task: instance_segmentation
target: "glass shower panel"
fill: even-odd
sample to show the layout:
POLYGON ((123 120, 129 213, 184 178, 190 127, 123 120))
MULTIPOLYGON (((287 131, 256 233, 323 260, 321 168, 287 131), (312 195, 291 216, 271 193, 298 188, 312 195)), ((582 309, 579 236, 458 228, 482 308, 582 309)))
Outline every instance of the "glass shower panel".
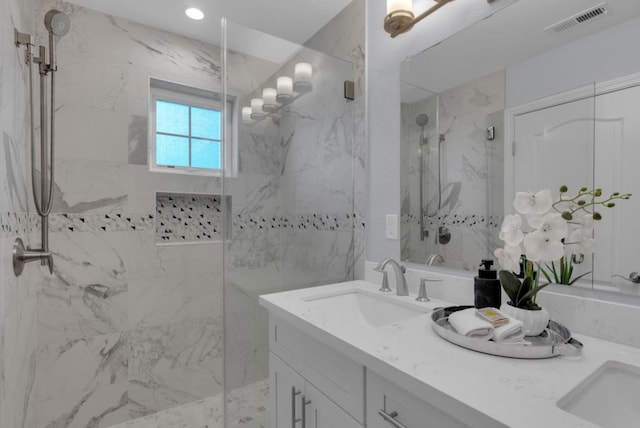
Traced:
MULTIPOLYGON (((224 310, 226 418, 228 427, 235 427, 250 420, 256 426, 268 426, 268 318, 266 310, 259 306, 258 297, 264 294, 349 280, 353 279, 354 253, 354 171, 353 138, 354 132, 353 105, 343 97, 344 80, 354 80, 354 64, 231 22, 226 22, 225 76, 228 96, 235 104, 224 113, 232 117, 232 126, 226 129, 226 150, 237 154, 237 170, 226 168, 224 177, 225 211, 231 228, 225 248, 224 310), (295 66, 300 63, 310 64, 312 69, 311 87, 303 88, 296 84, 295 66), (275 89, 281 102, 265 111, 257 106, 266 88, 275 89), (287 101, 287 78, 278 85, 278 77, 293 77, 295 91, 287 101)), ((273 91, 265 91, 263 104, 272 104, 273 91)))

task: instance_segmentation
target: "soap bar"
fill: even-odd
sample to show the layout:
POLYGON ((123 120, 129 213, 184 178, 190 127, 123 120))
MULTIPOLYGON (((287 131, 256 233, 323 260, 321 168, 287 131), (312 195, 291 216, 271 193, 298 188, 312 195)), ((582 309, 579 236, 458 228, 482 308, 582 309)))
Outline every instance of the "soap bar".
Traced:
POLYGON ((476 314, 481 318, 491 323, 494 328, 502 326, 509 323, 509 318, 504 315, 494 308, 487 307, 487 308, 476 309, 476 314))

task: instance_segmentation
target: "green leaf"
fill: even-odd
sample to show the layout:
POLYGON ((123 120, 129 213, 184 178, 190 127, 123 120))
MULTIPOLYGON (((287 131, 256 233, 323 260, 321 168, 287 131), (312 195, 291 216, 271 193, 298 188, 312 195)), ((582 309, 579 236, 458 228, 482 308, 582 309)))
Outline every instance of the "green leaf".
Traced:
POLYGON ((502 286, 509 298, 511 302, 515 305, 517 301, 517 296, 522 284, 518 278, 512 272, 504 270, 500 270, 499 275, 500 281, 502 286))
MULTIPOLYGON (((544 268, 540 268, 540 270, 545 277, 545 279, 549 282, 553 282, 548 272, 544 268)), ((547 269, 549 269, 548 265, 547 264, 547 269)))
POLYGON ((520 307, 520 303, 522 302, 523 303, 528 301, 540 291, 544 288, 551 284, 552 283, 548 283, 534 288, 530 290, 523 296, 522 297, 518 303, 516 303, 516 306, 520 307))
POLYGON ((589 272, 582 274, 578 276, 566 284, 568 285, 572 285, 579 280, 585 276, 590 274, 592 273, 590 270, 589 272))
POLYGON ((527 277, 522 281, 522 285, 518 291, 516 298, 516 305, 519 306, 523 301, 526 302, 526 300, 524 296, 528 295, 533 286, 531 277, 527 277))

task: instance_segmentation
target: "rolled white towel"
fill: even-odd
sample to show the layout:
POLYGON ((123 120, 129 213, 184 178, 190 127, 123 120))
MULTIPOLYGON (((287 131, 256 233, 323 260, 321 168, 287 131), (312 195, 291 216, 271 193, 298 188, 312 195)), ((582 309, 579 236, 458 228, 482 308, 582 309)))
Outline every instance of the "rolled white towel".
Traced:
POLYGON ((529 342, 522 341, 525 335, 523 327, 523 323, 520 321, 509 316, 509 321, 508 323, 494 329, 492 339, 493 341, 505 344, 519 344, 523 343, 529 344, 529 342))
POLYGON ((489 340, 493 335, 494 329, 491 323, 480 318, 476 315, 476 308, 469 308, 457 312, 451 313, 448 318, 450 325, 460 334, 466 336, 480 339, 489 340))

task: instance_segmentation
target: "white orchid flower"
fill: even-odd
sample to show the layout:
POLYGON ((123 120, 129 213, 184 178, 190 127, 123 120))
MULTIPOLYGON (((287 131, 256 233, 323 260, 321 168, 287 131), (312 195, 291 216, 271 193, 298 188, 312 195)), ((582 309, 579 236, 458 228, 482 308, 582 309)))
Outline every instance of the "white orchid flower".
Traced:
POLYGON ((498 261, 501 267, 505 270, 513 272, 517 275, 520 273, 520 267, 521 249, 519 245, 517 246, 506 245, 505 248, 499 248, 494 251, 494 254, 498 261))
POLYGON ((525 235, 524 243, 526 258, 531 261, 536 262, 550 262, 558 260, 564 256, 564 245, 560 239, 555 239, 548 233, 539 230, 525 235))
POLYGON ((499 233, 499 238, 507 243, 507 245, 514 246, 518 245, 523 241, 524 235, 520 228, 521 228, 521 223, 522 221, 520 215, 508 215, 504 218, 501 229, 499 233))
POLYGON ((536 215, 531 214, 527 215, 527 221, 530 227, 534 229, 538 229, 542 226, 543 222, 543 215, 536 215))
POLYGON ((592 234, 593 230, 589 230, 585 228, 578 228, 572 231, 571 231, 567 240, 568 244, 566 245, 571 245, 572 253, 578 253, 586 254, 590 252, 593 246, 595 241, 592 234))
POLYGON ((561 214, 557 213, 549 213, 544 216, 540 225, 538 231, 543 233, 547 235, 551 240, 560 240, 566 238, 568 233, 568 226, 566 221, 562 218, 561 214))
POLYGON ((581 210, 574 213, 571 222, 578 225, 580 229, 584 230, 586 234, 592 234, 594 226, 594 221, 593 216, 591 213, 581 210))
POLYGON ((548 212, 551 208, 553 203, 551 192, 552 191, 544 189, 536 193, 526 192, 517 192, 514 201, 513 205, 517 212, 525 215, 540 216, 548 212))

